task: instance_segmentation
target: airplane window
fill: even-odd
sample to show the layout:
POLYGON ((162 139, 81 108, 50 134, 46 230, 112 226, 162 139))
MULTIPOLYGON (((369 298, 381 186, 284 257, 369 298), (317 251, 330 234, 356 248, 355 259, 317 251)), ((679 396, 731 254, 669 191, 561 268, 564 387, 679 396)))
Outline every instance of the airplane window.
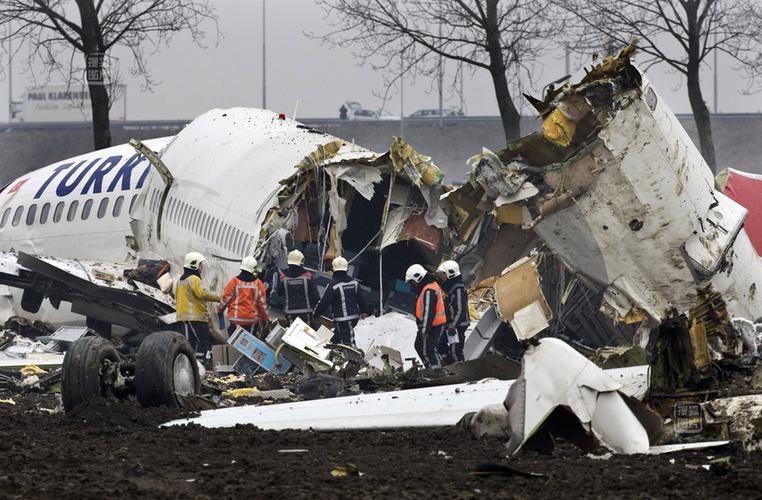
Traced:
POLYGON ((239 255, 243 255, 244 247, 246 240, 246 234, 243 232, 241 232, 238 247, 238 253, 239 255))
POLYGON ((123 196, 119 196, 115 201, 112 211, 112 215, 113 217, 117 217, 120 215, 122 206, 124 201, 124 197, 123 196))
POLYGON ((208 240, 210 237, 213 227, 213 217, 210 215, 208 215, 206 223, 204 230, 204 238, 208 240))
POLYGON ((213 242, 215 241, 218 225, 218 221, 219 220, 215 219, 213 221, 212 228, 209 235, 208 239, 213 242))
POLYGON ((11 208, 7 208, 3 214, 2 219, 0 222, 0 228, 1 228, 5 227, 11 212, 11 208))
POLYGON ((201 222, 200 225, 198 233, 202 236, 205 234, 207 227, 208 219, 208 215, 204 212, 202 212, 201 222))
POLYGON ((19 206, 16 210, 13 217, 12 224, 14 227, 18 225, 22 217, 23 211, 23 206, 19 206))
POLYGON ((187 228, 189 214, 190 212, 190 207, 184 202, 183 201, 183 206, 181 223, 181 227, 186 228, 187 228))
POLYGON ((234 252, 236 239, 237 229, 233 228, 231 231, 231 236, 228 242, 228 246, 227 247, 229 251, 234 252))
POLYGON ((208 225, 207 227, 208 219, 208 215, 207 213, 202 211, 202 215, 200 220, 199 231, 199 235, 203 237, 206 232, 208 225))
POLYGON ((235 254, 240 253, 240 248, 241 244, 242 234, 240 230, 236 230, 236 232, 232 250, 235 254))
POLYGON ((42 207, 41 211, 40 220, 40 224, 45 224, 47 221, 49 214, 51 205, 49 204, 51 203, 45 203, 42 207))
POLYGON ((231 227, 226 224, 225 223, 225 228, 222 232, 222 236, 220 236, 220 246, 223 248, 228 248, 225 244, 228 240, 230 237, 230 228, 231 227))
POLYGON ((222 239, 222 248, 227 249, 230 244, 230 235, 233 234, 233 228, 226 224, 225 225, 225 234, 223 238, 222 239))
POLYGON ((198 233, 203 236, 206 230, 208 221, 208 215, 206 212, 202 212, 198 233))
POLYGON ((28 225, 33 225, 36 214, 37 205, 36 204, 32 204, 29 208, 27 212, 26 223, 28 225))
POLYGON ((236 229, 231 227, 230 235, 228 239, 227 238, 226 247, 231 253, 234 249, 234 245, 236 232, 237 230, 236 229))
POLYGON ((251 243, 252 238, 251 235, 247 234, 244 240, 244 242, 242 250, 242 254, 245 255, 249 255, 251 254, 250 249, 251 243))
POLYGON ((60 221, 62 217, 63 211, 65 205, 64 202, 59 202, 56 206, 53 217, 53 222, 56 223, 60 221))
POLYGON ((169 200, 167 206, 166 214, 166 218, 171 221, 174 213, 175 201, 177 200, 174 198, 169 198, 169 200))
POLYGON ((67 214, 67 221, 71 222, 75 217, 78 206, 78 202, 79 201, 75 200, 70 204, 67 214))
POLYGON ((131 212, 135 203, 137 199, 138 195, 136 194, 135 196, 134 194, 130 202, 129 209, 128 211, 131 212))
POLYGON ((93 203, 93 199, 89 199, 84 203, 83 208, 81 214, 81 220, 85 220, 89 217, 93 203))
POLYGON ((100 220, 104 217, 106 213, 108 208, 109 198, 103 198, 101 201, 96 215, 100 220))
POLYGON ((195 233, 197 232, 198 225, 200 212, 197 208, 194 208, 192 212, 191 225, 191 226, 190 230, 195 233))

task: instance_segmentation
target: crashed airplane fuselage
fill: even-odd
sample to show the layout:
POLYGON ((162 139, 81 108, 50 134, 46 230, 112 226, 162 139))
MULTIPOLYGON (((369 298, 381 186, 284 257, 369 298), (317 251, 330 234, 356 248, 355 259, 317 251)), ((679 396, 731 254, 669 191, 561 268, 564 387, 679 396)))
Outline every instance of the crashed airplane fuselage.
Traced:
MULTIPOLYGON (((170 261, 172 277, 182 274, 182 257, 191 250, 206 254, 205 280, 209 289, 218 290, 238 271, 241 258, 253 254, 259 258, 261 270, 277 276, 277 270, 285 266, 285 252, 297 246, 307 255, 307 266, 319 272, 330 258, 343 254, 365 271, 363 281, 377 292, 376 306, 380 310, 397 277, 402 276, 405 266, 415 261, 436 263, 446 245, 447 216, 440 206, 442 173, 435 165, 400 140, 394 140, 388 153, 378 154, 265 110, 237 108, 209 111, 194 120, 175 137, 158 143, 132 144, 145 155, 133 154, 133 184, 128 183, 130 170, 119 166, 115 154, 103 160, 104 152, 70 160, 33 175, 40 183, 17 181, 4 191, 3 249, 9 251, 0 270, 5 283, 34 289, 34 295, 55 296, 56 305, 76 293, 55 268, 67 273, 79 265, 83 272, 75 276, 106 287, 140 259, 170 261), (83 199, 61 200, 62 206, 49 199, 18 201, 27 194, 49 196, 76 190, 83 199), (119 198, 120 212, 116 217, 116 201, 109 207, 110 186, 120 187, 126 182, 130 188, 129 199, 119 198), (16 262, 16 251, 23 251, 27 262, 36 268, 31 275, 16 262), (62 247, 60 235, 45 231, 64 232, 69 243, 62 247), (61 258, 78 258, 80 263, 55 261, 61 258), (46 261, 35 259, 43 254, 51 257, 46 261), (99 269, 98 263, 108 264, 108 269, 99 269), (96 179, 86 177, 92 168, 96 179)), ((5 308, 8 316, 18 314, 40 318, 36 311, 24 311, 19 296, 5 308)), ((105 310, 89 311, 97 321, 111 322, 107 303, 105 310)), ((81 304, 92 293, 84 283, 75 290, 81 304)), ((163 311, 172 300, 168 296, 158 307, 163 311)))
POLYGON ((656 326, 672 308, 685 313, 695 305, 698 289, 710 286, 725 299, 730 316, 756 318, 762 311, 762 297, 755 291, 762 278, 762 265, 743 227, 747 210, 715 188, 712 173, 684 129, 644 75, 630 63, 630 48, 592 68, 579 84, 566 86, 550 92, 544 101, 532 100, 544 120, 541 130, 517 140, 497 154, 501 161, 496 161, 488 151, 470 161, 499 171, 509 182, 503 192, 493 192, 476 170, 468 184, 448 196, 451 203, 467 206, 480 206, 507 222, 535 231, 549 249, 589 285, 603 291, 602 310, 615 320, 656 326))

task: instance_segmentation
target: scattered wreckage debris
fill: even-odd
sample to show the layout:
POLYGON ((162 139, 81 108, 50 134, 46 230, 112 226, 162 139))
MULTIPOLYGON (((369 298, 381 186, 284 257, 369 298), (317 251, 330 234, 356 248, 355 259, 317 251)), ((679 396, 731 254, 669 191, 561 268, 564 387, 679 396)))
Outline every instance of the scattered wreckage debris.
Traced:
MULTIPOLYGON (((477 411, 485 405, 502 403, 514 380, 483 379, 475 382, 355 395, 264 406, 244 406, 203 412, 197 417, 173 421, 165 425, 181 425, 192 423, 212 428, 234 426, 238 424, 251 424, 263 429, 309 429, 330 431, 394 429, 410 427, 436 427, 456 425, 466 413, 477 411)), ((622 391, 634 397, 643 397, 648 386, 648 366, 613 369, 611 375, 622 387, 622 391)))
MULTIPOLYGON (((534 102, 544 120, 541 129, 496 153, 486 150, 470 159, 471 178, 458 189, 443 185, 441 170, 398 138, 380 155, 324 134, 297 129, 300 145, 289 152, 293 174, 282 180, 282 170, 263 168, 262 182, 278 185, 252 202, 253 212, 240 217, 252 234, 228 234, 241 254, 255 254, 274 287, 288 251, 299 248, 321 287, 327 284, 326 264, 341 254, 350 261, 350 275, 361 280, 378 317, 365 319, 357 326, 358 349, 329 344, 332 334, 325 326, 315 329, 298 319, 287 329, 268 325, 262 338, 238 328, 214 354, 213 368, 244 375, 226 381, 203 376, 186 341, 176 334, 154 331, 174 322, 171 289, 172 266, 161 254, 172 254, 162 228, 172 223, 177 199, 204 158, 190 158, 199 148, 184 131, 153 163, 163 175, 151 177, 133 211, 133 249, 142 255, 160 256, 130 269, 105 263, 65 261, 19 253, 16 267, 3 266, 0 282, 25 289, 25 303, 34 309, 43 299, 72 301, 73 309, 95 321, 100 334, 110 338, 110 324, 124 325, 143 336, 123 353, 101 337, 85 337, 72 343, 63 365, 64 406, 69 410, 90 397, 134 395, 145 406, 166 404, 198 409, 248 402, 253 405, 206 410, 200 416, 166 423, 224 427, 249 423, 264 429, 342 430, 448 426, 459 422, 477 437, 498 436, 506 439, 510 455, 524 448, 552 450, 554 437, 565 437, 588 451, 602 445, 616 453, 653 453, 726 444, 727 440, 657 445, 663 422, 657 411, 713 392, 729 367, 752 367, 758 355, 757 326, 749 320, 762 304, 755 293, 760 261, 743 226, 748 211, 717 188, 698 152, 643 75, 629 62, 630 49, 590 70, 578 85, 567 85, 534 102), (400 277, 409 263, 435 264, 445 257, 467 262, 472 324, 465 344, 466 361, 436 375, 420 371, 412 343, 416 325, 407 315, 415 298, 400 277), (259 383, 275 375, 285 381, 281 387, 260 388, 259 383), (188 169, 167 176, 165 170, 186 160, 188 169), (492 351, 522 359, 520 372, 516 363, 492 351)), ((228 274, 236 259, 209 250, 212 281, 228 274)), ((186 130, 207 129, 217 115, 213 111, 195 120, 186 130)))

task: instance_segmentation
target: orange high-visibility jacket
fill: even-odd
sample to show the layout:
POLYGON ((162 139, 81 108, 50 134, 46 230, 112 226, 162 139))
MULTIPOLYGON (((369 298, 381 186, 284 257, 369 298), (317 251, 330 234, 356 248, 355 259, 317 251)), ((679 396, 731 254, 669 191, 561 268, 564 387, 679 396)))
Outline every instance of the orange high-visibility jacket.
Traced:
POLYGON ((223 305, 227 307, 227 317, 232 324, 243 325, 249 325, 258 323, 260 321, 268 321, 269 317, 267 313, 266 294, 264 284, 258 278, 253 281, 242 281, 238 277, 234 277, 225 287, 222 299, 223 305))
MULTIPOLYGON (((427 291, 431 290, 435 292, 436 300, 434 319, 433 320, 431 326, 439 326, 446 323, 446 313, 444 301, 444 295, 443 291, 437 282, 435 281, 424 286, 419 295, 416 307, 416 315, 420 323, 423 323, 429 315, 429 311, 425 309, 431 305, 424 302, 427 291)), ((421 325, 424 329, 429 325, 421 325)))

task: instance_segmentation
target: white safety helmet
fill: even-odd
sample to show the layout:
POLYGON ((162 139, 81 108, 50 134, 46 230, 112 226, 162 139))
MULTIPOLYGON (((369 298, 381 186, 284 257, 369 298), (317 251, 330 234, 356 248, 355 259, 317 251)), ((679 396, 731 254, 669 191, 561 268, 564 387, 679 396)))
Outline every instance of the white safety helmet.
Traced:
POLYGON ((426 269, 422 265, 418 264, 414 264, 407 269, 405 277, 405 281, 408 282, 420 283, 426 275, 427 273, 426 269))
POLYGON ((297 250, 293 250, 288 254, 287 261, 288 265, 294 265, 301 266, 304 261, 304 255, 301 251, 297 250))
POLYGON ((332 268, 334 272, 339 271, 347 271, 348 269, 348 261, 344 258, 340 256, 335 258, 334 258, 332 262, 332 268))
POLYGON ((201 253, 197 252, 190 252, 185 255, 184 262, 184 267, 193 270, 198 270, 201 263, 206 261, 205 257, 201 253))
POLYGON ((252 273, 252 274, 256 272, 256 268, 258 263, 255 257, 251 256, 246 256, 242 261, 240 267, 241 270, 246 271, 252 273))
POLYGON ((458 263, 452 260, 448 260, 441 263, 437 270, 445 275, 447 279, 451 279, 460 276, 461 272, 458 263))

